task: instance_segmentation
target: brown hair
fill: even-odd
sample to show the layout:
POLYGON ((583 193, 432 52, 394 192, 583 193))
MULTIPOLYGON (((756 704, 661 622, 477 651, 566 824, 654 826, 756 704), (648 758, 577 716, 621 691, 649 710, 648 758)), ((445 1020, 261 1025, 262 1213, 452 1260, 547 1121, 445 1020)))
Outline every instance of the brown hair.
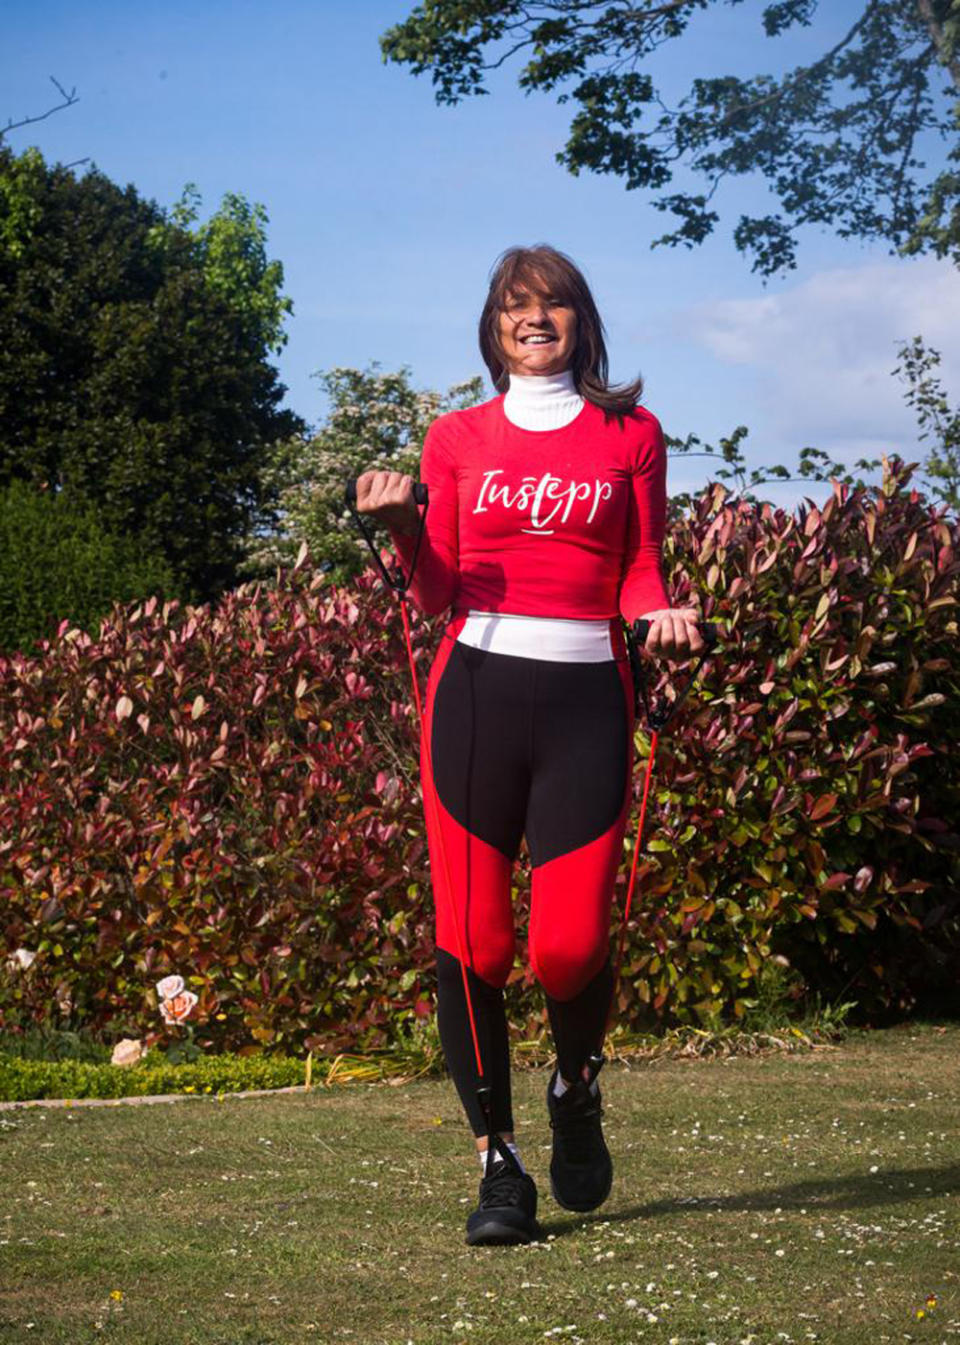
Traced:
POLYGON ((539 244, 532 247, 510 247, 498 258, 491 273, 488 293, 479 322, 479 343, 481 353, 496 389, 502 393, 509 386, 509 373, 499 337, 499 320, 511 292, 526 291, 551 296, 572 307, 577 317, 576 343, 571 368, 576 389, 586 400, 619 417, 630 414, 638 403, 643 387, 641 378, 623 385, 610 385, 608 379, 608 361, 602 321, 585 278, 569 257, 549 245, 539 244))

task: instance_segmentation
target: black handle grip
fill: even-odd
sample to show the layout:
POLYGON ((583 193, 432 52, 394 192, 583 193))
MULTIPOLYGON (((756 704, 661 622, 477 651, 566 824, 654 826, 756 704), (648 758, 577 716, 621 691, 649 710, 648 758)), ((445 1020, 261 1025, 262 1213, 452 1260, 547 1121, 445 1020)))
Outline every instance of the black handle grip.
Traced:
MULTIPOLYGON (((697 629, 707 648, 715 648, 719 639, 719 632, 717 624, 712 622, 697 622, 697 629)), ((633 622, 633 632, 640 645, 645 645, 651 622, 643 617, 633 622)))
MULTIPOLYGON (((428 501, 428 488, 425 483, 416 482, 413 488, 413 497, 416 504, 421 505, 426 505, 428 501)), ((348 504, 356 507, 357 499, 357 483, 355 479, 351 479, 346 482, 345 495, 348 504)))

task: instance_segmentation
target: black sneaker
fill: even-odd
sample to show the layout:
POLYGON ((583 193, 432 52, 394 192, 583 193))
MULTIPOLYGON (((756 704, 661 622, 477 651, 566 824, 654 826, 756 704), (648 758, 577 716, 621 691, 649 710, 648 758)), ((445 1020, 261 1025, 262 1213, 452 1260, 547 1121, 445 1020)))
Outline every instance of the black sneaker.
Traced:
POLYGON ((468 1217, 466 1241, 469 1245, 486 1244, 524 1244, 539 1240, 543 1236, 536 1220, 537 1192, 533 1179, 525 1172, 504 1144, 490 1153, 485 1174, 480 1184, 478 1208, 468 1217))
POLYGON ((547 1101, 553 1135, 553 1149, 550 1171, 552 1193, 556 1201, 566 1209, 577 1212, 587 1212, 599 1206, 609 1195, 612 1183, 612 1161, 602 1134, 601 1119, 603 1114, 599 1089, 593 1094, 584 1079, 580 1078, 560 1097, 555 1096, 553 1088, 558 1074, 555 1069, 548 1084, 547 1101))

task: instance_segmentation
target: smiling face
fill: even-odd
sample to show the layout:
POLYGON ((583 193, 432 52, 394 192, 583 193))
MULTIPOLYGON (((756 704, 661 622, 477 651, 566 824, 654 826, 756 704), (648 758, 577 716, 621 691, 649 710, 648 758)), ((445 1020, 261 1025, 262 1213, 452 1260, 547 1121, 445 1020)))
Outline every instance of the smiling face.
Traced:
POLYGON ((521 287, 509 290, 498 318, 499 341, 509 373, 527 376, 545 376, 559 373, 571 367, 576 346, 577 318, 574 308, 546 289, 521 287))

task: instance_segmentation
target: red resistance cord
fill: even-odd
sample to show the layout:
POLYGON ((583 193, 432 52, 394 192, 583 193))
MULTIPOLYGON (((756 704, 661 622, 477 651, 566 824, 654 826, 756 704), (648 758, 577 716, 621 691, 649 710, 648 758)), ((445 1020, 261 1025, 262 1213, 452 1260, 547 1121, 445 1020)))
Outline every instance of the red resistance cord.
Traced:
POLYGON ((613 971, 613 986, 603 1036, 604 1041, 608 1033, 618 991, 627 931, 636 879, 639 857, 641 850, 644 825, 652 774, 658 743, 658 734, 656 730, 651 730, 650 754, 646 765, 636 844, 633 855, 616 958, 613 971))
MULTIPOLYGON (((482 1088, 485 1079, 461 935, 460 921, 455 917, 453 921, 457 942, 457 951, 463 983, 469 1021, 479 1080, 482 1088)), ((430 745, 425 731, 422 705, 412 645, 408 611, 405 595, 400 592, 399 599, 415 701, 421 742, 429 760, 430 745)), ((434 809, 434 827, 438 842, 449 901, 453 903, 454 895, 434 790, 427 789, 423 793, 432 800, 434 809)))

